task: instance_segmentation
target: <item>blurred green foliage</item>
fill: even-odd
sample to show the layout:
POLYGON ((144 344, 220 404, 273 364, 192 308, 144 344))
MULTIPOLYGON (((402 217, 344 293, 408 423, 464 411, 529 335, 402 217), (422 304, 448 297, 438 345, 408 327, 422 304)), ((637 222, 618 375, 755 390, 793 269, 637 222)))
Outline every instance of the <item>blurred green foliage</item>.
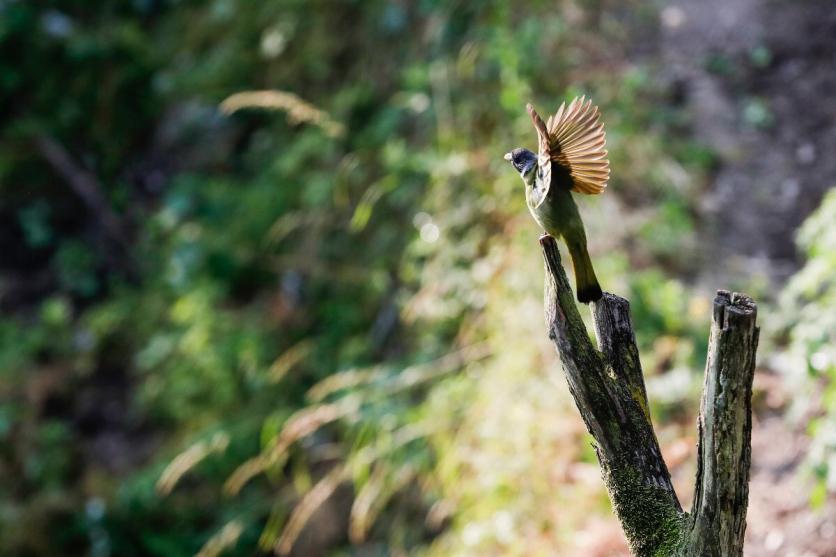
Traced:
MULTIPOLYGON (((500 157, 509 148, 534 139, 523 105, 533 99, 545 113, 578 93, 591 95, 605 113, 615 178, 606 197, 582 200, 596 265, 607 289, 630 297, 650 387, 663 428, 693 411, 707 332, 710 301, 686 281, 695 269, 694 209, 714 154, 679 134, 689 116, 661 101, 670 93, 645 68, 625 62, 631 31, 655 24, 655 11, 643 2, 332 2, 278 2, 141 0, 98 2, 0 1, 0 105, 4 117, 0 147, 0 238, 4 250, 0 349, 0 553, 14 555, 248 555, 272 549, 349 554, 349 543, 369 554, 547 554, 570 544, 589 516, 609 515, 586 436, 561 385, 546 371, 558 365, 541 329, 541 263, 519 182, 500 157), (245 107, 225 115, 217 105, 234 93, 261 90, 287 91, 324 112, 345 132, 269 110, 245 107), (125 245, 71 185, 78 170, 90 174, 128 241, 125 245), (38 144, 45 136, 63 147, 74 168, 51 164, 38 144)), ((753 125, 767 125, 754 108, 747 117, 753 125)))
POLYGON ((829 492, 836 490, 836 310, 836 208, 836 192, 832 191, 824 199, 821 206, 805 223, 799 231, 798 244, 807 257, 805 265, 791 280, 782 295, 784 329, 789 338, 785 357, 793 360, 792 365, 787 365, 786 370, 798 370, 792 378, 802 396, 797 397, 795 413, 816 416, 808 425, 812 440, 809 462, 817 482, 811 496, 812 502, 817 505, 823 504, 829 492))

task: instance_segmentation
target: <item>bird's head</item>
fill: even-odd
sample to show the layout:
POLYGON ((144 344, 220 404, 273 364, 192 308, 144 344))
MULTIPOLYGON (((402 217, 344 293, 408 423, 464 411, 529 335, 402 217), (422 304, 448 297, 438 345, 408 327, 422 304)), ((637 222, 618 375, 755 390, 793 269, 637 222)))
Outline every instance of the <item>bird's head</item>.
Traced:
POLYGON ((537 156, 532 152, 524 148, 517 148, 504 155, 504 159, 510 162, 518 172, 526 185, 532 185, 534 181, 537 167, 537 156))

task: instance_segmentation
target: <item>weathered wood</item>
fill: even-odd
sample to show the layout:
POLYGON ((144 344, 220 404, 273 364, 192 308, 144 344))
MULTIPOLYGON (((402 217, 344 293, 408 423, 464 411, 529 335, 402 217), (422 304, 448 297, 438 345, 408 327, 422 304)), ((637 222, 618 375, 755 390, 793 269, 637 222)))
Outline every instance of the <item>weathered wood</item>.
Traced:
POLYGON ((635 555, 648 556, 676 547, 681 536, 683 516, 650 421, 646 395, 629 315, 629 302, 610 293, 594 304, 595 326, 601 352, 593 346, 575 303, 574 296, 562 267, 556 243, 552 237, 544 236, 541 240, 546 266, 545 309, 550 338, 555 342, 570 390, 587 428, 596 441, 596 450, 606 486, 616 513, 623 526, 631 550, 635 555))
MULTIPOLYGON (((715 311, 716 334, 712 331, 714 357, 710 355, 705 384, 717 385, 704 393, 704 406, 713 409, 699 420, 712 435, 712 443, 732 443, 733 447, 713 461, 708 454, 700 467, 700 505, 693 521, 683 511, 677 498, 651 422, 647 396, 627 300, 608 293, 591 305, 598 348, 593 345, 579 313, 562 265, 556 241, 548 235, 541 238, 546 271, 545 306, 547 328, 559 354, 569 388, 586 426, 593 438, 605 485, 632 552, 635 556, 736 555, 741 553, 713 553, 705 548, 712 543, 729 544, 733 536, 726 531, 733 529, 742 546, 748 479, 751 383, 757 338, 754 304, 744 296, 719 296, 722 312, 715 311), (736 387, 730 392, 727 386, 733 374, 736 387), (743 455, 745 463, 734 460, 734 455, 743 455)), ((701 455, 710 451, 707 442, 701 443, 701 455)))
POLYGON ((698 469, 687 555, 696 557, 742 556, 748 498, 748 485, 751 460, 751 395, 759 330, 756 325, 757 309, 753 301, 747 296, 720 290, 715 298, 699 424, 698 469))

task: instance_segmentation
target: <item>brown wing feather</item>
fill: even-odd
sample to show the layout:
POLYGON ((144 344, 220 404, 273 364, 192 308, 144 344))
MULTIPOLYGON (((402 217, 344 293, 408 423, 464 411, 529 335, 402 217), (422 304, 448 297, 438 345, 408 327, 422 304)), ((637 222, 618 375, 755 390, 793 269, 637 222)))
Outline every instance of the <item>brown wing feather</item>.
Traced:
MULTIPOLYGON (((563 102, 554 116, 550 117, 546 127, 549 139, 548 151, 551 159, 566 168, 573 179, 573 191, 588 194, 600 194, 606 188, 610 174, 609 162, 607 158, 606 141, 604 126, 600 119, 600 110, 584 97, 576 98, 567 106, 563 102)), ((542 137, 541 127, 538 127, 538 137, 542 137)), ((539 153, 543 153, 542 146, 539 153)), ((542 120, 537 117, 542 125, 542 120)))
POLYGON ((538 135, 538 171, 536 186, 536 206, 539 206, 545 199, 548 193, 551 182, 551 167, 553 158, 550 150, 551 145, 548 126, 542 119, 530 103, 526 107, 534 125, 538 135))

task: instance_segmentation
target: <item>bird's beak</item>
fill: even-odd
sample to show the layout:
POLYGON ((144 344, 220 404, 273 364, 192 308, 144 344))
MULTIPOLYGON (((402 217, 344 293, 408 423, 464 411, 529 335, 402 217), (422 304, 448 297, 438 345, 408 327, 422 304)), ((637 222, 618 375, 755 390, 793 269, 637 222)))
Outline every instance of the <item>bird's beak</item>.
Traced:
POLYGON ((507 161, 511 161, 512 159, 512 154, 509 152, 505 154, 503 158, 507 161))

